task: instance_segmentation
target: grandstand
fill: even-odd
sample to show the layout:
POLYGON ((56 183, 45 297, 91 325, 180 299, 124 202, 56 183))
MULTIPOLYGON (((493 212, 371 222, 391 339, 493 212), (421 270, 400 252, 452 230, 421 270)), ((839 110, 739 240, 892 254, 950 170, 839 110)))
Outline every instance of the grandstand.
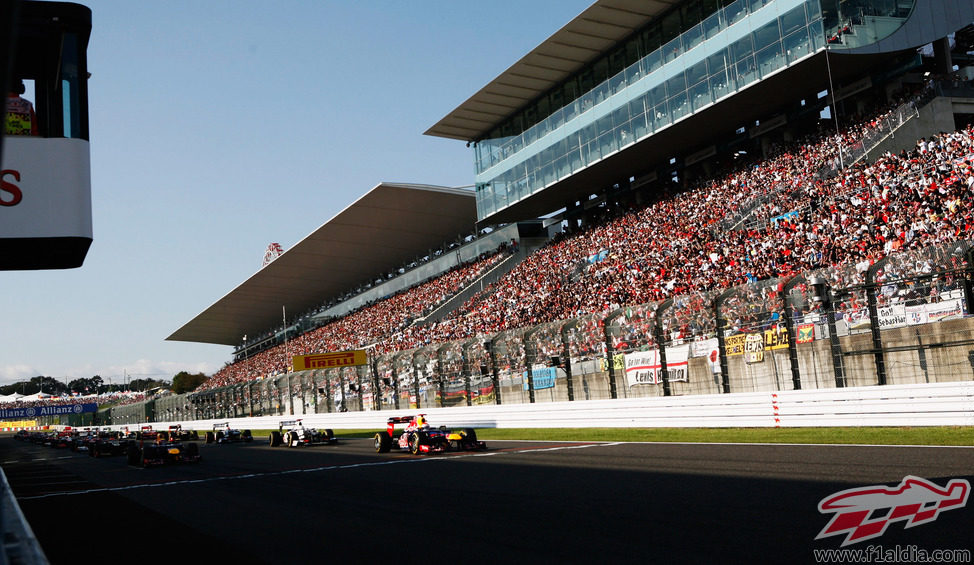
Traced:
POLYGON ((974 5, 960 0, 695 0, 676 2, 606 0, 595 3, 425 132, 472 144, 477 172, 474 190, 382 183, 167 338, 233 345, 235 359, 188 399, 160 398, 155 410, 173 419, 381 409, 395 407, 737 392, 970 379, 967 351, 973 341, 972 257, 974 162, 974 94, 968 62, 967 43, 950 39, 970 36, 974 5), (369 350, 369 366, 289 373, 291 355, 350 349, 369 350), (631 362, 653 367, 648 371, 628 371, 631 362), (298 315, 281 323, 281 308, 298 315))

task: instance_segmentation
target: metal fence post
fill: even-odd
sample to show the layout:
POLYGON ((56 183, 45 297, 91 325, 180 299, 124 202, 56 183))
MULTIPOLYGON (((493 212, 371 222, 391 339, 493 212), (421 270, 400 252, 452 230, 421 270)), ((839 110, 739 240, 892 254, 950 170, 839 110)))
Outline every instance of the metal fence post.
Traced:
POLYGON ((381 385, 378 370, 378 360, 373 360, 370 366, 371 366, 373 386, 373 406, 374 410, 381 411, 382 405, 382 400, 381 385))
POLYGON ((566 381, 568 400, 574 401, 573 379, 571 363, 571 355, 568 334, 568 328, 577 325, 578 319, 574 319, 569 322, 563 324, 560 332, 562 340, 564 360, 563 364, 566 375, 566 381))
POLYGON ((866 285, 865 290, 867 294, 867 301, 870 324, 870 330, 877 374, 877 381, 879 385, 883 385, 887 384, 887 374, 878 314, 878 306, 876 294, 879 287, 875 284, 875 277, 879 267, 887 262, 885 261, 880 261, 870 267, 867 272, 866 277, 866 285))
POLYGON ((665 349, 665 336, 663 335, 662 320, 659 313, 672 306, 674 301, 672 298, 666 300, 657 307, 654 314, 653 337, 658 349, 660 364, 660 373, 663 386, 663 396, 672 396, 669 378, 665 349))
POLYGON ((625 312, 620 308, 606 317, 603 322, 603 326, 606 352, 606 361, 608 370, 610 393, 610 398, 614 399, 618 398, 617 391, 614 357, 614 349, 612 343, 612 337, 609 329, 613 321, 625 312))
POLYGON ((846 383, 843 367, 841 348, 837 335, 835 315, 832 292, 830 287, 824 278, 818 277, 814 277, 808 281, 813 287, 814 297, 822 303, 829 331, 830 349, 835 379, 836 387, 839 388, 845 387, 846 383))
POLYGON ((499 369, 497 364, 496 353, 493 342, 489 339, 484 342, 484 348, 488 353, 491 363, 491 376, 494 389, 495 399, 495 404, 498 405, 502 404, 501 397, 501 392, 499 384, 499 369))
POLYGON ((788 337, 788 346, 790 366, 794 390, 801 390, 801 377, 797 352, 797 346, 794 309, 792 302, 789 298, 791 290, 800 283, 805 280, 803 275, 797 275, 789 280, 783 285, 781 295, 785 319, 784 321, 788 337))
POLYGON ((523 333, 521 338, 524 346, 526 371, 529 396, 529 403, 535 403, 535 395, 532 362, 537 356, 537 347, 530 341, 539 328, 536 327, 523 333))
POLYGON ((725 332, 726 321, 721 314, 720 310, 723 303, 736 289, 731 288, 723 292, 715 299, 712 307, 714 316, 716 323, 716 331, 718 342, 718 349, 721 372, 721 384, 723 393, 730 393, 729 372, 728 358, 726 349, 725 332))

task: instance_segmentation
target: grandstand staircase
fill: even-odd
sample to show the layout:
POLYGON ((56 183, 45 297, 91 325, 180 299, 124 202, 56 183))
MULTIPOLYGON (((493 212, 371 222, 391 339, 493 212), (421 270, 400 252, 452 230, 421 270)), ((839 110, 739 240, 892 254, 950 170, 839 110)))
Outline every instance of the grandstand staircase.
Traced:
MULTIPOLYGON (((909 102, 900 106, 878 127, 864 136, 860 143, 850 148, 843 148, 843 166, 849 167, 874 154, 874 150, 896 136, 895 132, 919 116, 919 109, 930 100, 918 102, 909 102)), ((771 200, 786 201, 792 194, 782 184, 767 194, 753 199, 744 205, 740 210, 724 219, 720 224, 720 228, 725 233, 736 231, 742 228, 750 229, 766 227, 768 222, 764 219, 753 218, 754 213, 771 200)), ((819 176, 823 178, 835 176, 839 171, 837 167, 828 166, 819 171, 819 176)), ((912 146, 913 141, 911 137, 905 146, 912 146)), ((896 148, 883 146, 882 151, 896 148)))
POLYGON ((439 321, 461 306, 472 297, 507 274, 528 255, 528 251, 523 246, 516 253, 509 255, 497 265, 472 282, 464 289, 446 301, 427 315, 414 320, 411 326, 428 324, 439 321))

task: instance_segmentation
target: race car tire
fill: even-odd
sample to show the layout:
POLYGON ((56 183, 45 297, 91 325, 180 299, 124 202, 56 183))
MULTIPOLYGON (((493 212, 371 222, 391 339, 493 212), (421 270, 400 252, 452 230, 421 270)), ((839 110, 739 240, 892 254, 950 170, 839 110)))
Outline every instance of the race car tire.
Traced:
POLYGON ((466 428, 462 430, 461 434, 463 437, 465 443, 477 443, 477 435, 475 430, 471 428, 466 428))
POLYGON ((283 437, 283 443, 288 447, 294 447, 294 444, 292 438, 292 433, 290 432, 285 432, 284 436, 283 437))
POLYGON ((277 431, 271 431, 269 435, 269 445, 272 447, 276 447, 281 445, 283 440, 282 441, 282 436, 281 432, 277 431))
POLYGON ((159 431, 157 437, 158 440, 163 441, 167 441, 171 438, 168 431, 159 431))
POLYGON ((324 431, 325 441, 329 441, 333 439, 334 437, 334 433, 332 429, 325 429, 324 431))
POLYGON ((386 432, 382 431, 375 434, 374 438, 375 442, 375 451, 378 453, 386 453, 390 451, 391 447, 392 439, 390 435, 386 432))
POLYGON ((428 443, 428 436, 426 432, 416 431, 409 439, 408 443, 411 454, 418 455, 421 451, 421 446, 428 443))
POLYGON ((208 430, 205 434, 205 443, 207 444, 211 444, 215 442, 215 436, 213 432, 208 430))
POLYGON ((199 438, 199 434, 197 430, 192 430, 190 434, 191 439, 197 441, 201 438, 199 438))
POLYGON ((127 452, 127 461, 128 465, 133 466, 139 467, 144 466, 144 463, 141 449, 135 446, 130 446, 127 452))
POLYGON ((225 437, 225 433, 222 431, 217 431, 215 437, 216 441, 219 442, 225 437))
POLYGON ((252 431, 248 429, 246 429, 241 432, 241 437, 244 442, 249 442, 253 441, 253 438, 252 431))

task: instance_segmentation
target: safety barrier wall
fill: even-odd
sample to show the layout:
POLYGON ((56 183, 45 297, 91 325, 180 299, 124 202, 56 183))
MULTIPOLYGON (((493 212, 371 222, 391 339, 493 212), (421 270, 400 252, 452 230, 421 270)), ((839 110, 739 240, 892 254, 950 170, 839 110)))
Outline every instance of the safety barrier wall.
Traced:
POLYGON ((14 564, 47 565, 48 561, 29 524, 24 516, 8 483, 5 473, 0 468, 0 535, 3 541, 0 545, 0 564, 14 564))
MULTIPOLYGON (((341 429, 384 429, 388 417, 425 413, 434 425, 482 428, 537 428, 650 427, 654 428, 707 427, 811 427, 860 426, 974 426, 974 380, 965 382, 855 387, 809 390, 598 400, 583 402, 559 402, 462 407, 314 414, 299 416, 306 427, 341 429)), ((277 428, 282 420, 295 419, 291 416, 263 416, 263 417, 154 423, 154 429, 163 429, 176 422, 187 429, 212 430, 215 423, 226 424, 233 428, 263 430, 277 428)), ((114 425, 115 430, 126 426, 114 425)))

